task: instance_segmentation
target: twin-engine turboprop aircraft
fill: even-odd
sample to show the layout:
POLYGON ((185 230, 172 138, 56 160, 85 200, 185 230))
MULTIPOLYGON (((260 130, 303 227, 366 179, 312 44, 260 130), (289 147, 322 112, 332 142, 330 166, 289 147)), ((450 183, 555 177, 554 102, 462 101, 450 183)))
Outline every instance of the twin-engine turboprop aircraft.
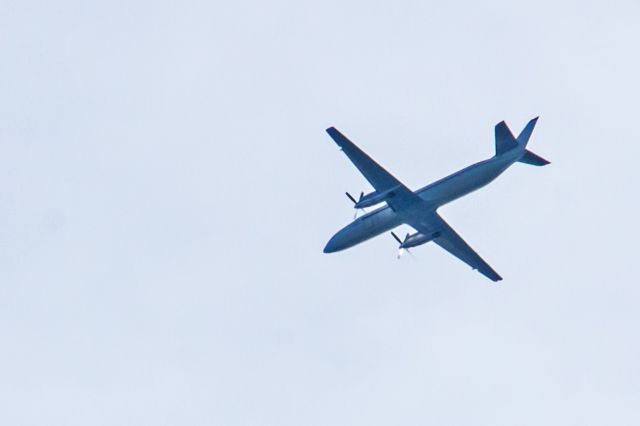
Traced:
POLYGON ((495 156, 470 166, 414 192, 408 188, 368 156, 334 127, 325 130, 376 190, 366 195, 362 193, 357 200, 347 192, 347 196, 354 202, 354 209, 364 209, 384 202, 387 204, 356 219, 333 236, 324 249, 325 254, 344 250, 403 224, 413 227, 418 232, 407 235, 403 241, 392 231, 393 237, 399 242, 400 254, 404 250, 432 241, 493 281, 503 280, 436 212, 439 207, 486 185, 496 178, 515 162, 520 162, 536 166, 544 166, 550 162, 525 149, 538 119, 537 116, 527 124, 516 139, 504 121, 495 125, 495 156))

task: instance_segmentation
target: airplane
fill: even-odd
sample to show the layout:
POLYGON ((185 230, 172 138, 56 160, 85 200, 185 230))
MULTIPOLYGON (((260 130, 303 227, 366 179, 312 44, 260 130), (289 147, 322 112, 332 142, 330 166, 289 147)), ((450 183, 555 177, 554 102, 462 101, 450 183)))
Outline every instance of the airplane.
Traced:
POLYGON ((369 182, 375 190, 367 194, 361 193, 357 200, 347 192, 347 196, 354 204, 355 211, 385 203, 387 204, 354 219, 351 223, 336 233, 325 246, 324 253, 331 253, 347 249, 404 224, 411 226, 416 232, 408 235, 402 240, 392 231, 391 234, 399 244, 399 258, 403 251, 431 241, 479 272, 494 282, 501 281, 502 277, 469 246, 437 213, 438 208, 486 185, 495 179, 514 163, 519 162, 535 166, 543 166, 551 163, 543 158, 526 149, 528 143, 538 119, 536 116, 529 122, 516 139, 504 120, 495 126, 495 156, 467 167, 416 191, 412 191, 377 163, 333 126, 325 130, 369 182))

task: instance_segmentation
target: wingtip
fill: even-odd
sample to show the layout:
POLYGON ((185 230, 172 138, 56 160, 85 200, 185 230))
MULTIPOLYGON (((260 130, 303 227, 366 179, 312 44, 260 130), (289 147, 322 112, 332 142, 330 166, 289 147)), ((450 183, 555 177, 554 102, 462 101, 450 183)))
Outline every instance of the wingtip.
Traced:
POLYGON ((479 270, 479 272, 489 279, 494 282, 498 282, 503 280, 503 279, 497 272, 492 269, 488 269, 490 270, 479 270))
POLYGON ((503 279, 499 274, 494 271, 492 271, 488 273, 483 274, 492 281, 494 282, 498 282, 503 280, 503 279))
POLYGON ((327 127, 326 131, 328 134, 342 150, 344 146, 349 144, 350 142, 339 130, 332 126, 328 128, 327 127))

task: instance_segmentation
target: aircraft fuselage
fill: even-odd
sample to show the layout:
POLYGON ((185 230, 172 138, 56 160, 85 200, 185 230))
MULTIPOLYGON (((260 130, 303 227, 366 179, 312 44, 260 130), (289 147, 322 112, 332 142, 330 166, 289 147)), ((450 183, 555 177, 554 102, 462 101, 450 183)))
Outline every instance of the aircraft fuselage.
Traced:
MULTIPOLYGON (((414 192, 426 202, 429 209, 436 210, 440 207, 454 200, 472 192, 486 185, 495 179, 524 154, 524 148, 518 147, 502 154, 474 164, 420 189, 414 192)), ((336 233, 326 245, 324 252, 329 253, 344 250, 390 230, 404 223, 403 218, 386 205, 360 217, 336 233)))

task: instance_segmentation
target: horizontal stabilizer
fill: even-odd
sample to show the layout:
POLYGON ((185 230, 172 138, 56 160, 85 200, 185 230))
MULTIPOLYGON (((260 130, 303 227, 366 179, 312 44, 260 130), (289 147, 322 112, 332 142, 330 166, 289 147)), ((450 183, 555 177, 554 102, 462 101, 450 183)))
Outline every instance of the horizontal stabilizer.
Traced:
POLYGON ((538 166, 543 166, 549 164, 550 164, 550 162, 528 150, 525 150, 523 156, 519 159, 519 163, 520 162, 531 165, 538 166))
POLYGON ((502 121, 495 126, 495 147, 496 155, 502 154, 518 146, 518 144, 510 129, 504 121, 502 121))

